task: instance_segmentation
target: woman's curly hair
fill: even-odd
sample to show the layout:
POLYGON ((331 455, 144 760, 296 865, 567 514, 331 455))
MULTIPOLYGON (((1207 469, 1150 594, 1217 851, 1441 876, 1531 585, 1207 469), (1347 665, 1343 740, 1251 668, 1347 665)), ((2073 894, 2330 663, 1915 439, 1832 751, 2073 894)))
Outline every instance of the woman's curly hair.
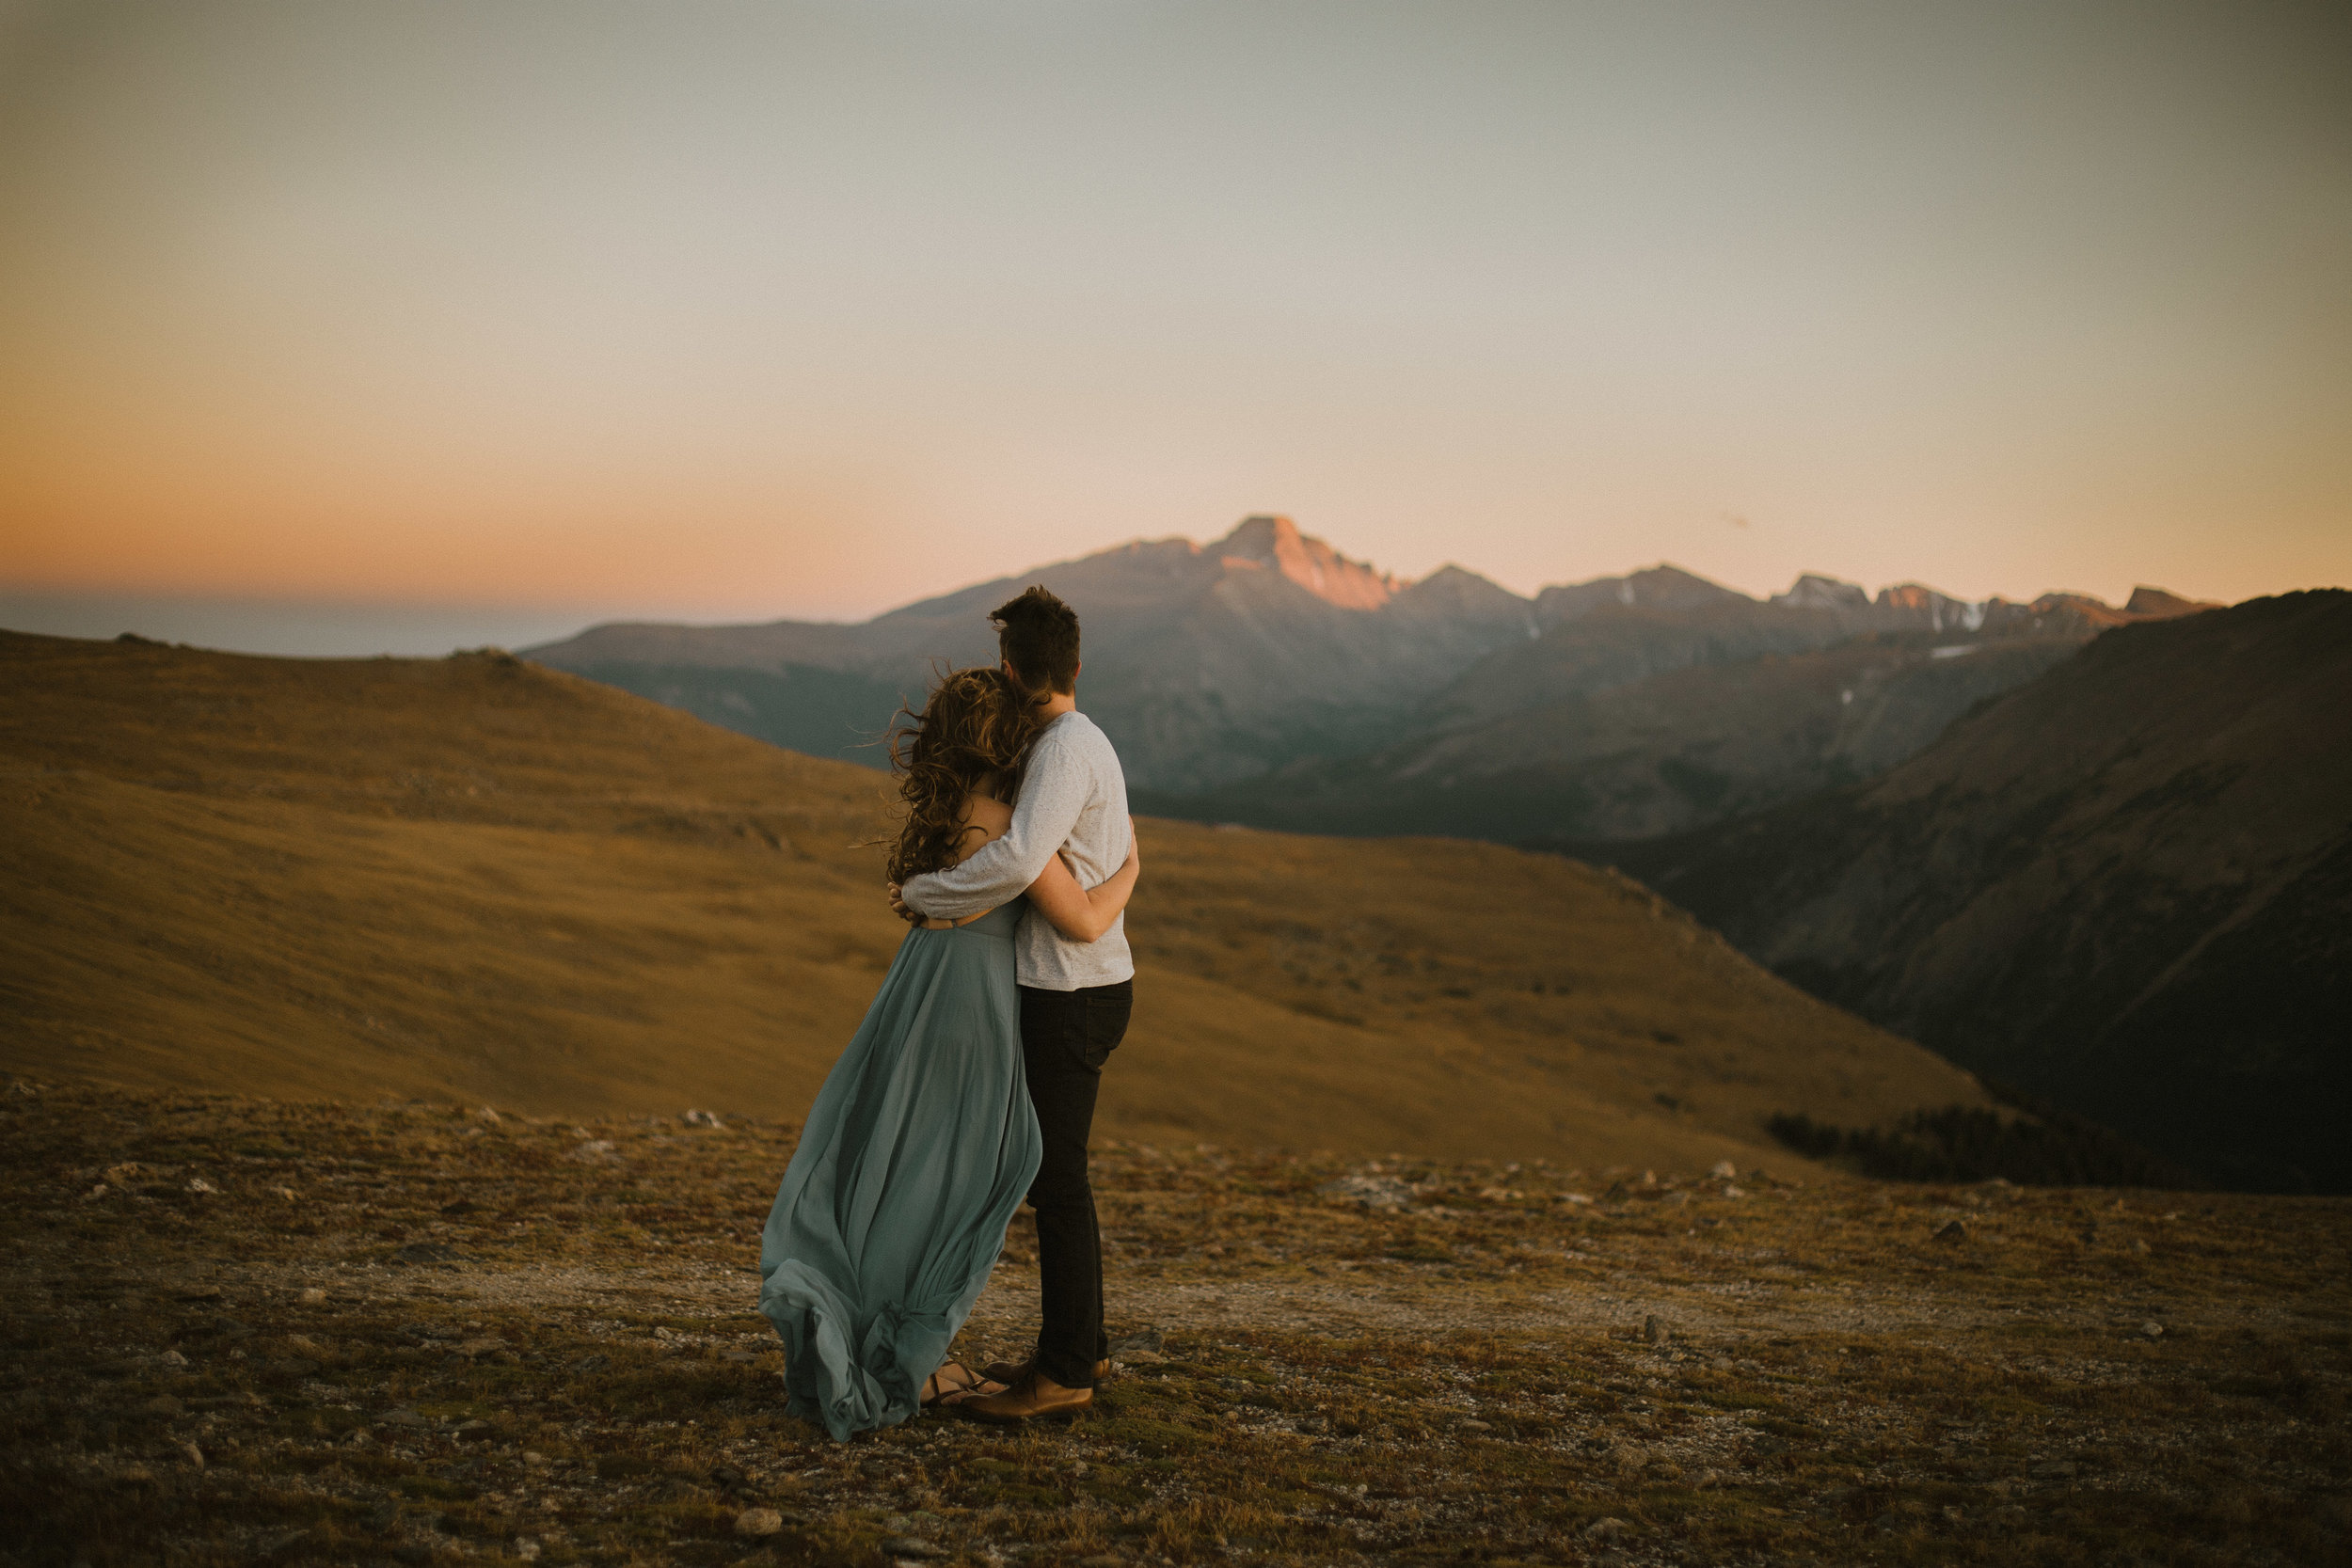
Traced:
POLYGON ((888 743, 906 815, 888 862, 888 879, 894 883, 955 863, 970 797, 977 787, 993 779, 1001 799, 1012 800, 1031 745, 1043 728, 1031 697, 996 667, 975 667, 950 672, 938 680, 920 713, 902 707, 888 743))

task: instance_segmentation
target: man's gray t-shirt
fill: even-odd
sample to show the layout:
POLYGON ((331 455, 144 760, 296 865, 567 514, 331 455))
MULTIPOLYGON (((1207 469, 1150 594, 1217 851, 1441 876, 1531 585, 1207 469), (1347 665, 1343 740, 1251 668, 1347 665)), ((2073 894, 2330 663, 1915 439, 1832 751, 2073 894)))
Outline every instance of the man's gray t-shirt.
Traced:
MULTIPOLYGON (((1109 739, 1084 715, 1074 711, 1054 719, 1032 747, 1009 831, 956 866, 910 879, 900 889, 903 903, 934 918, 960 919, 1000 906, 1025 892, 1057 852, 1066 851, 1079 884, 1090 890, 1111 878, 1124 863, 1129 850, 1130 821, 1122 770, 1109 739)), ((1066 940, 1039 911, 1025 910, 1016 931, 1017 980, 1023 986, 1065 991, 1131 980, 1134 970, 1121 915, 1091 944, 1066 940)))

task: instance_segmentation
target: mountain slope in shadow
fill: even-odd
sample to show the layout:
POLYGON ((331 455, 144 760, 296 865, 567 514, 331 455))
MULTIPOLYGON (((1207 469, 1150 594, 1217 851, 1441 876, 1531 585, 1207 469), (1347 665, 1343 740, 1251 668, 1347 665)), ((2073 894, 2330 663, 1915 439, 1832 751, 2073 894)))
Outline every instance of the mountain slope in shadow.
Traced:
POLYGON ((2330 589, 2255 600, 2225 610, 2108 631, 2066 663, 1961 721, 1928 751, 1875 781, 1681 836, 1606 848, 1608 856, 1786 976, 1932 1046, 1959 1063, 2090 1116, 2226 1183, 2271 1190, 2352 1191, 2352 594, 2330 589))
MULTIPOLYGON (((38 1075, 307 1099, 420 1097, 574 1116, 705 1108, 797 1119, 862 1015, 903 933, 881 897, 887 782, 869 770, 777 750, 629 694, 499 654, 428 659, 291 660, 0 634, 0 1066, 38 1075)), ((1146 874, 1129 919, 1141 970, 1136 1024, 1104 1085, 1106 1135, 1295 1148, 1700 1169, 1721 1159, 1787 1163, 1763 1131, 1774 1112, 1858 1124, 1988 1098, 1948 1062, 1781 982, 1622 876, 1488 844, 1298 838, 1145 821, 1146 874)))

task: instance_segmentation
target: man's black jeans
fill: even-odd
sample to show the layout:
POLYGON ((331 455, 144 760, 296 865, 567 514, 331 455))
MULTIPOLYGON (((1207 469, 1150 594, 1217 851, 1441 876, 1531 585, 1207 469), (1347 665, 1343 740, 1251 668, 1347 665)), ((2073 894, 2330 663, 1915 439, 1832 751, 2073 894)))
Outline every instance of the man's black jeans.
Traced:
POLYGON ((1042 1164, 1027 1196, 1038 1227, 1041 1294, 1038 1367, 1047 1378, 1066 1387, 1091 1387, 1094 1365, 1109 1353, 1104 1323, 1100 1233, 1089 1176, 1088 1146, 1103 1066, 1126 1031, 1132 1008, 1133 981, 1064 992, 1020 987, 1020 1020, 1027 1085, 1042 1133, 1042 1164))

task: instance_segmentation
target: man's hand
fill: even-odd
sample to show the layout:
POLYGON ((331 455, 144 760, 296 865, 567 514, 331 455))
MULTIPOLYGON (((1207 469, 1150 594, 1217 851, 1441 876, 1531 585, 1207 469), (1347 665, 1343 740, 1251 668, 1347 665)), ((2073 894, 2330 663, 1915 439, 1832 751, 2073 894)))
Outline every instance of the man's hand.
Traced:
POLYGON ((914 910, 903 902, 899 884, 892 883, 886 885, 892 912, 912 925, 922 925, 926 918, 921 912, 914 910))

